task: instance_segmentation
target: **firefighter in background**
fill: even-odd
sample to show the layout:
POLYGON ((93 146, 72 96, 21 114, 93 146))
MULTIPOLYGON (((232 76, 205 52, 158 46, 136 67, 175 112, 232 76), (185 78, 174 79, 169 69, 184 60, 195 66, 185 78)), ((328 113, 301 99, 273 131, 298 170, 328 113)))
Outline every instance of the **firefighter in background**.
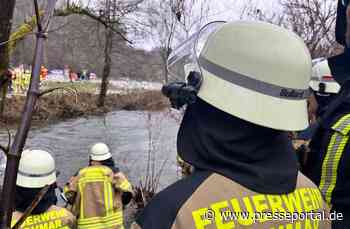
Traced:
POLYGON ((133 196, 132 186, 127 179, 124 174, 120 172, 118 168, 116 168, 109 149, 107 145, 103 143, 96 143, 90 150, 90 162, 89 166, 80 170, 76 176, 72 177, 65 187, 64 190, 65 197, 72 206, 72 213, 77 216, 78 222, 78 228, 83 229, 93 228, 106 229, 123 229, 123 206, 126 206, 131 200, 133 196))
POLYGON ((327 109, 329 105, 336 97, 340 90, 340 86, 334 79, 329 68, 327 59, 321 59, 314 63, 312 73, 312 77, 309 85, 312 90, 318 105, 318 108, 316 112, 316 118, 321 117, 327 109))
POLYGON ((350 5, 348 0, 338 0, 338 6, 336 28, 336 38, 339 43, 344 46, 344 51, 342 54, 328 58, 327 63, 330 72, 341 88, 339 94, 328 107, 327 117, 322 116, 319 126, 310 143, 310 152, 304 168, 304 172, 312 181, 318 185, 326 201, 332 208, 331 212, 337 212, 343 214, 344 221, 332 221, 332 228, 350 228, 350 199, 348 194, 350 191, 350 186, 348 180, 348 173, 350 165, 349 149, 350 145, 348 141, 350 134, 350 104, 349 102, 350 80, 350 5))
POLYGON ((167 229, 182 229, 195 228, 199 229, 230 228, 316 228, 323 229, 330 228, 330 222, 326 220, 308 219, 292 221, 285 217, 296 212, 304 213, 321 212, 328 214, 327 207, 317 187, 298 170, 296 154, 288 137, 287 131, 296 131, 305 129, 308 125, 307 105, 308 87, 312 67, 310 54, 302 39, 292 32, 271 24, 259 22, 236 21, 231 23, 215 22, 207 25, 172 52, 168 60, 168 68, 171 75, 183 81, 171 83, 163 87, 162 91, 169 98, 173 107, 178 108, 187 105, 177 138, 177 149, 181 158, 195 167, 193 174, 172 185, 155 196, 140 215, 133 225, 133 229, 167 229), (192 63, 193 68, 189 73, 184 67, 192 63), (244 216, 245 211, 249 216, 244 216), (279 212, 281 217, 276 217, 279 212))
POLYGON ((76 229, 76 219, 69 211, 64 208, 56 206, 57 200, 55 191, 56 187, 56 171, 54 159, 48 152, 41 150, 25 150, 22 154, 19 167, 16 184, 16 191, 15 210, 12 217, 12 226, 14 226, 21 217, 26 209, 30 206, 38 194, 45 186, 50 185, 49 189, 36 207, 20 227, 22 229, 41 228, 64 229, 76 229))
POLYGON ((48 70, 49 69, 45 68, 45 66, 41 66, 40 79, 40 81, 42 81, 46 80, 48 74, 48 70))
POLYGON ((23 77, 24 82, 23 80, 24 93, 25 92, 29 89, 29 86, 31 78, 31 70, 27 69, 27 71, 26 69, 23 77))
MULTIPOLYGON (((314 135, 310 144, 308 156, 303 171, 314 183, 318 185, 327 203, 332 207, 332 211, 342 213, 345 221, 334 222, 333 228, 350 228, 350 199, 348 193, 350 193, 350 187, 347 176, 350 167, 349 159, 350 161, 349 150, 350 145, 348 142, 350 132, 350 103, 346 100, 330 115, 324 118, 320 126, 314 135)), ((337 99, 336 95, 340 89, 340 85, 332 79, 328 79, 328 82, 321 81, 318 85, 315 82, 312 89, 315 90, 315 96, 320 108, 319 116, 323 117, 324 113, 333 100, 337 99)), ((318 64, 327 72, 331 73, 326 60, 318 64)))
POLYGON ((20 94, 21 92, 21 84, 22 70, 21 72, 20 68, 15 68, 15 77, 13 83, 14 83, 13 88, 14 86, 14 93, 16 94, 20 94))
MULTIPOLYGON (((325 112, 328 108, 331 103, 336 97, 340 90, 340 86, 334 79, 329 68, 327 59, 321 59, 314 60, 314 65, 312 71, 311 81, 310 81, 309 85, 313 93, 312 93, 318 105, 315 112, 315 116, 318 120, 323 116, 325 112)), ((298 133, 297 139, 293 141, 294 148, 296 149, 301 167, 301 169, 304 173, 304 164, 306 163, 308 155, 310 152, 309 144, 314 134, 317 129, 317 123, 311 123, 309 127, 304 131, 298 133)))

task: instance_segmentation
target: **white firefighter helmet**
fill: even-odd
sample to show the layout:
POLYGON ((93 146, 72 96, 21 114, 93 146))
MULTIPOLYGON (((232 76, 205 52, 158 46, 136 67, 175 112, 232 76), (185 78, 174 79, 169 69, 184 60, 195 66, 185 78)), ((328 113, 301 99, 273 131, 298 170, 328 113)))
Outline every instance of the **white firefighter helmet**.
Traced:
POLYGON ((198 92, 198 97, 215 107, 234 116, 259 125, 275 129, 291 131, 303 130, 308 126, 307 103, 308 91, 312 65, 310 53, 301 38, 294 33, 285 29, 268 23, 259 22, 238 21, 234 22, 214 22, 207 25, 173 51, 168 60, 168 66, 169 72, 172 76, 186 79, 189 65, 193 70, 193 63, 197 66, 197 70, 202 76, 201 86, 198 92))
POLYGON ((314 59, 314 64, 312 70, 311 80, 309 84, 309 85, 312 89, 314 91, 322 93, 330 93, 337 94, 340 90, 340 85, 336 82, 332 76, 331 71, 328 64, 328 60, 326 59, 316 59, 315 61, 314 59))
POLYGON ((98 161, 103 161, 108 159, 112 157, 112 156, 110 152, 109 148, 106 144, 102 143, 97 143, 93 145, 90 150, 90 156, 91 160, 98 161))
POLYGON ((16 184, 21 187, 30 188, 41 188, 46 185, 50 185, 56 182, 56 171, 54 158, 47 151, 41 150, 24 150, 21 157, 18 171, 16 184))

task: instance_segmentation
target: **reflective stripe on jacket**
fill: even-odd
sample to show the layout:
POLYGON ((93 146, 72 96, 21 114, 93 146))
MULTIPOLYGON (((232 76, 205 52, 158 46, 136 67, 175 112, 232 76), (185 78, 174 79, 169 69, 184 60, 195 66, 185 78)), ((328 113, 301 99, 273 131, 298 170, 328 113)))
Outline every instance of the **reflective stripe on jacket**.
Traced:
MULTIPOLYGON (((20 228, 23 229, 76 229, 76 218, 69 211, 64 208, 62 208, 55 206, 51 206, 47 212, 41 214, 28 216, 20 228)), ((12 219, 11 227, 13 227, 21 217, 24 214, 20 212, 14 212, 12 219)))
POLYGON ((122 196, 124 192, 132 193, 132 188, 130 183, 122 173, 115 173, 109 168, 105 166, 89 166, 79 171, 78 175, 70 180, 69 184, 65 188, 65 193, 74 192, 76 193, 75 199, 73 205, 73 213, 78 217, 78 228, 83 229, 118 229, 123 228, 123 211, 122 196))

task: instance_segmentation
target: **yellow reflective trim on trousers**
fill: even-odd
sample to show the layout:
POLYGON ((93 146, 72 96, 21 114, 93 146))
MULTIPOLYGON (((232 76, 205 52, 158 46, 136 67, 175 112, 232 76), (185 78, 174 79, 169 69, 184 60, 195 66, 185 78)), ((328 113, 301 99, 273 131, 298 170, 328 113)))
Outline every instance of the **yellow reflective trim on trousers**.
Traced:
POLYGON ((105 217, 94 217, 83 219, 78 219, 78 224, 80 225, 93 224, 101 222, 107 222, 111 220, 116 220, 123 219, 123 215, 121 211, 117 211, 119 212, 113 214, 113 215, 105 217))
MULTIPOLYGON (((327 150, 325 158, 323 162, 322 167, 321 178, 319 188, 321 191, 328 204, 331 204, 331 200, 332 194, 336 185, 337 179, 337 173, 340 160, 345 147, 349 139, 349 136, 345 135, 335 132, 332 136, 329 144, 327 150)), ((339 126, 342 124, 339 122, 335 124, 339 126)))

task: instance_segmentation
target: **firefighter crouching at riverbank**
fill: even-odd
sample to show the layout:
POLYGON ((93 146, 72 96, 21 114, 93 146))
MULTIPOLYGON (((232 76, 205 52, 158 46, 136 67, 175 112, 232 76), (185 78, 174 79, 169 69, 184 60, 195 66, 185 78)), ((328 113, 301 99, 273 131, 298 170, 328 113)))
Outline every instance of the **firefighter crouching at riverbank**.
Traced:
POLYGON ((72 177, 64 189, 65 195, 72 207, 73 214, 77 216, 79 229, 119 229, 124 228, 123 223, 123 206, 127 205, 131 200, 133 195, 132 187, 125 175, 116 168, 109 149, 107 145, 103 143, 96 143, 90 150, 90 162, 89 166, 80 170, 76 176, 72 177))
POLYGON ((168 60, 168 68, 171 75, 186 81, 171 83, 163 87, 163 93, 170 98, 173 107, 178 108, 188 104, 177 136, 177 147, 180 157, 195 168, 191 175, 177 182, 156 195, 133 224, 133 229, 167 229, 264 228, 274 229, 287 228, 314 228, 323 229, 330 228, 330 223, 327 219, 329 212, 318 188, 298 170, 296 155, 286 131, 296 131, 305 129, 308 125, 307 102, 308 88, 311 72, 311 57, 305 44, 297 35, 280 27, 266 23, 237 21, 229 23, 218 22, 210 23, 172 52, 168 60), (321 217, 315 217, 312 212, 321 217))
POLYGON ((56 172, 54 159, 48 152, 41 150, 26 150, 22 153, 17 178, 15 208, 12 218, 12 226, 14 226, 21 217, 26 209, 30 206, 32 202, 38 194, 46 185, 50 185, 48 190, 30 216, 28 216, 20 228, 23 229, 42 228, 63 229, 76 229, 76 219, 67 209, 56 206, 57 198, 55 193, 56 185, 56 172))

